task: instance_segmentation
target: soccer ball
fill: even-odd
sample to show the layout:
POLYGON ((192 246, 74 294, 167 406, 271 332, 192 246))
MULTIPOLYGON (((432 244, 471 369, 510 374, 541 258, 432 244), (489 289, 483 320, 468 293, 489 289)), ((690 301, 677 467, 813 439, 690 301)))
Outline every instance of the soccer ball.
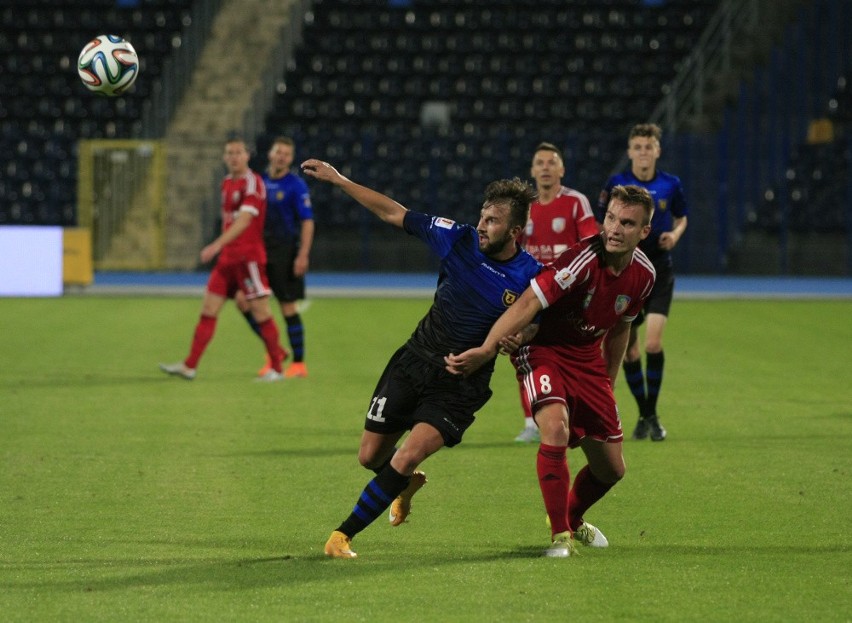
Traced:
POLYGON ((101 95, 112 96, 122 95, 135 81, 139 72, 139 60, 136 52, 130 43, 118 36, 112 35, 101 35, 96 37, 84 46, 79 56, 77 66, 78 73, 84 85, 90 90, 101 95))

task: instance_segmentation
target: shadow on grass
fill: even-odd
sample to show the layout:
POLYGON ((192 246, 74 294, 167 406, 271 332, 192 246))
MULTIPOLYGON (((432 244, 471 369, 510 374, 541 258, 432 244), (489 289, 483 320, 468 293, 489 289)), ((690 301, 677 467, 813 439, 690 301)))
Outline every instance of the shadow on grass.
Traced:
MULTIPOLYGON (((387 548, 378 545, 355 560, 336 560, 327 558, 320 552, 307 554, 235 559, 210 559, 194 561, 178 558, 127 559, 95 558, 38 562, 17 562, 0 559, 0 567, 6 577, 0 583, 1 590, 18 590, 35 589, 60 592, 108 592, 132 589, 183 586, 200 586, 206 590, 239 591, 287 585, 291 586, 358 576, 386 573, 397 569, 401 572, 409 572, 413 559, 402 551, 397 557, 389 553, 387 548), (7 578, 16 571, 31 574, 39 579, 11 581, 7 578), (93 578, 100 568, 104 577, 93 578)), ((416 564, 432 567, 485 564, 510 559, 533 559, 541 557, 542 548, 540 544, 507 551, 493 551, 448 556, 440 554, 417 557, 416 564)))
MULTIPOLYGON (((15 571, 28 571, 40 576, 38 580, 0 581, 0 588, 7 590, 36 589, 71 592, 105 592, 131 589, 182 586, 198 586, 206 590, 239 591, 279 586, 295 585, 384 573, 396 570, 408 573, 412 563, 432 568, 493 563, 509 559, 550 561, 542 556, 542 544, 521 546, 511 550, 495 550, 451 556, 443 555, 412 557, 401 552, 399 557, 390 557, 386 549, 375 551, 372 558, 366 553, 356 560, 332 560, 319 553, 235 559, 212 559, 192 562, 178 558, 150 559, 83 559, 37 563, 0 561, 0 568, 8 574, 15 571), (92 574, 99 566, 106 577, 92 578, 92 574), (75 578, 74 574, 84 574, 88 577, 75 578), (49 578, 54 573, 61 578, 49 578)), ((621 546, 605 552, 581 549, 579 556, 588 561, 599 555, 620 554, 629 557, 643 550, 646 557, 663 556, 670 560, 679 557, 710 556, 726 559, 744 555, 762 557, 789 557, 790 551, 786 545, 762 547, 674 545, 621 546)), ((800 552, 808 557, 847 555, 852 548, 848 546, 827 545, 800 552)))

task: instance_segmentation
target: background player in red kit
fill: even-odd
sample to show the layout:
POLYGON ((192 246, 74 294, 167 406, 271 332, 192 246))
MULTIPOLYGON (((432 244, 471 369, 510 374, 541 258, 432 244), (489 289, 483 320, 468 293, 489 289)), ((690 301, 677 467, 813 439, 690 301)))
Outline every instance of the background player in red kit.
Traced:
POLYGON ((624 476, 625 468, 622 452, 623 435, 612 388, 625 353, 631 324, 654 285, 655 273, 652 264, 636 245, 649 234, 654 202, 647 191, 637 186, 613 187, 600 236, 587 239, 570 248, 532 280, 522 296, 495 323, 482 346, 446 358, 448 372, 468 375, 496 354, 503 338, 517 333, 540 314, 540 328, 531 342, 518 351, 520 382, 528 394, 542 437, 537 459, 537 473, 552 532, 552 544, 544 554, 553 557, 569 557, 574 551, 574 539, 592 547, 607 547, 608 541, 599 530, 584 521, 583 514, 624 476), (581 447, 589 463, 578 473, 570 492, 566 447, 581 447))
POLYGON ((268 300, 270 292, 265 271, 266 255, 263 238, 263 231, 266 208, 266 191, 261 177, 248 167, 249 154, 245 141, 235 138, 225 142, 224 159, 228 172, 221 185, 223 230, 220 236, 200 251, 200 260, 205 263, 220 255, 208 280, 199 321, 196 326, 189 355, 184 361, 173 364, 160 364, 161 371, 190 380, 195 378, 197 364, 214 333, 219 312, 228 298, 233 298, 238 290, 243 292, 261 332, 261 336, 273 364, 272 368, 261 380, 276 381, 282 379, 281 362, 285 354, 279 343, 279 332, 272 315, 268 300))
MULTIPOLYGON (((563 185, 561 181, 565 174, 564 162, 560 150, 551 143, 543 142, 537 146, 532 159, 530 175, 534 178, 539 199, 531 205, 529 219, 524 233, 519 241, 532 256, 543 263, 551 262, 569 247, 584 238, 597 234, 599 229, 588 198, 578 191, 563 185)), ((535 424, 525 393, 521 390, 521 402, 525 418, 525 426, 515 439, 516 443, 537 442, 540 438, 538 428, 535 424)))

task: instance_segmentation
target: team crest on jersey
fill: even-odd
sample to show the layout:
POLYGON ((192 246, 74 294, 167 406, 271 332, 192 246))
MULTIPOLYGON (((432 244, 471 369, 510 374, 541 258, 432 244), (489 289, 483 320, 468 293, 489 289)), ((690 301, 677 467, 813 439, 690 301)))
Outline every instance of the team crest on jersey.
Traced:
POLYGON ((455 225, 455 221, 442 217, 435 217, 433 221, 435 226, 447 229, 451 229, 455 225))
POLYGON ((566 219, 563 217, 557 217, 552 220, 552 228, 553 232, 558 233, 562 233, 565 229, 566 223, 566 219))
POLYGON ((503 294, 502 299, 503 304, 507 307, 511 306, 517 299, 519 295, 518 293, 508 290, 504 290, 503 294))
POLYGON ((532 220, 528 220, 528 221, 525 228, 525 235, 530 237, 533 233, 534 229, 534 224, 532 220))
POLYGON ((615 302, 615 312, 620 315, 624 313, 629 305, 632 297, 625 295, 618 295, 615 302))
POLYGON ((277 201, 281 202, 284 198, 285 194, 283 190, 278 190, 275 196, 277 201))
POLYGON ((554 278, 557 284, 564 290, 570 287, 572 283, 576 280, 576 276, 567 268, 564 268, 557 272, 554 278))
POLYGON ((658 209, 663 212, 666 211, 667 207, 667 200, 665 199, 660 199, 657 204, 658 209))
POLYGON ((232 192, 232 203, 236 203, 240 201, 240 192, 236 190, 232 192))

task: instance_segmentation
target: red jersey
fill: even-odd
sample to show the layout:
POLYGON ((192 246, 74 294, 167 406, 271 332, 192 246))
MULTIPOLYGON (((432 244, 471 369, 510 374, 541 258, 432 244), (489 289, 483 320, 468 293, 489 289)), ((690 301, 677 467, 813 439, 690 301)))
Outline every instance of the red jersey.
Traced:
POLYGON ((260 175, 249 169, 245 173, 236 178, 229 175, 223 179, 221 187, 222 209, 222 231, 226 231, 233 223, 241 211, 247 211, 254 217, 248 228, 236 239, 223 247, 218 260, 225 262, 254 261, 262 265, 266 265, 266 252, 263 237, 263 232, 267 206, 265 186, 260 175))
POLYGON ((587 361, 601 358, 601 342, 607 331, 621 321, 632 321, 641 309, 654 284, 655 274, 653 266, 643 252, 637 248, 634 252, 630 263, 617 277, 604 265, 599 246, 600 238, 589 238, 571 247, 532 280, 531 286, 544 308, 538 333, 531 343, 531 347, 542 346, 551 347, 576 361, 587 361))
POLYGON ((529 221, 520 242, 531 255, 542 263, 550 263, 569 247, 584 238, 597 234, 599 229, 587 197, 578 191, 562 186, 554 199, 548 205, 535 202, 531 205, 529 221))

